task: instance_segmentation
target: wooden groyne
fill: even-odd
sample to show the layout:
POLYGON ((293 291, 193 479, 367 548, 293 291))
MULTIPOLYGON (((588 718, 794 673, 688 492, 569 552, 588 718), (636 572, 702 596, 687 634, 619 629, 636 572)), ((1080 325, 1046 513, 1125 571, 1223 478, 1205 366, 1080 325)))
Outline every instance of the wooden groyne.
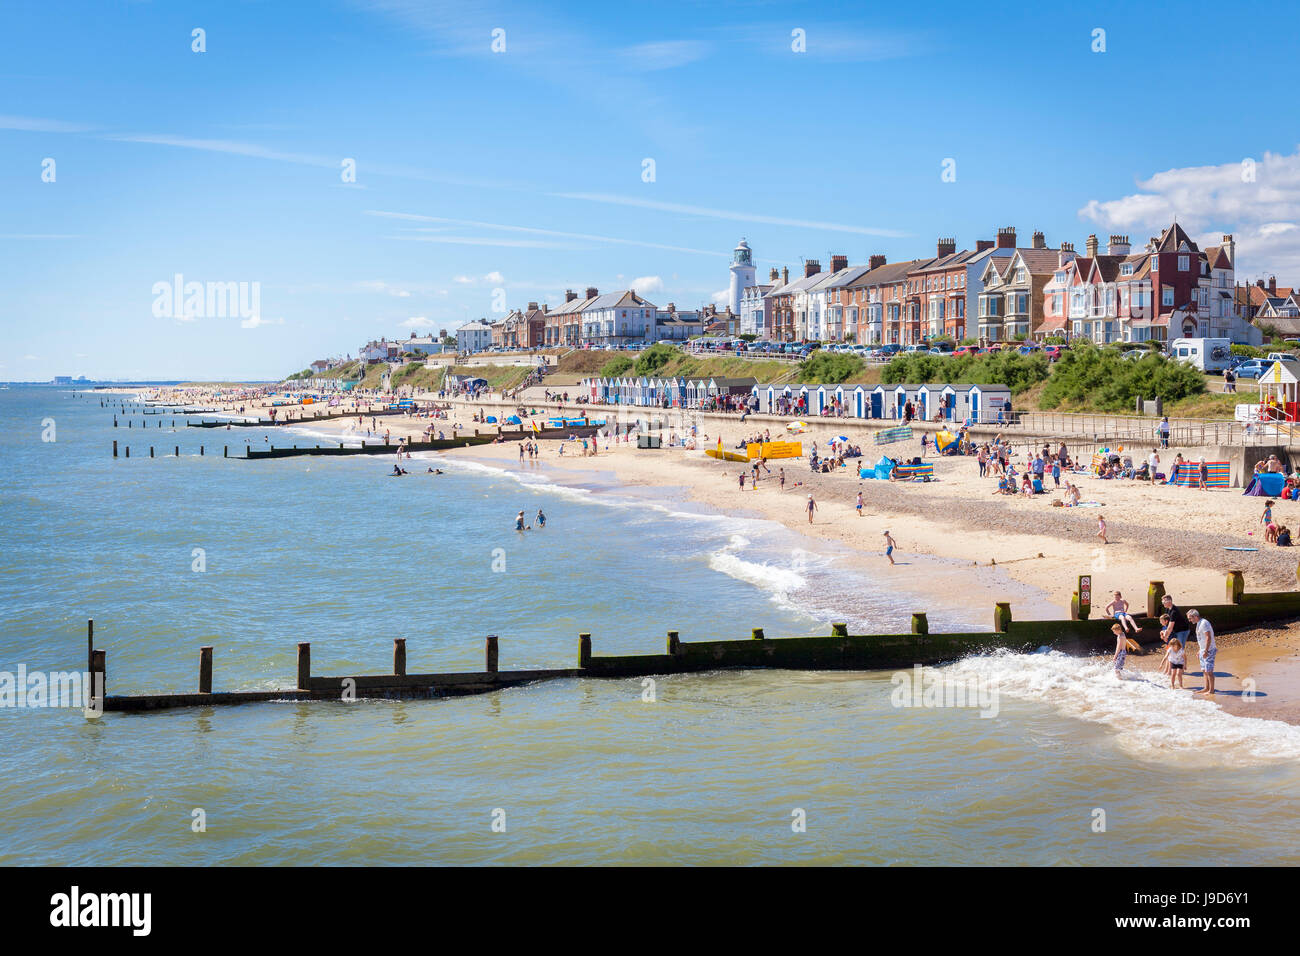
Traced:
MULTIPOLYGON (((275 418, 256 418, 239 420, 235 419, 210 421, 186 422, 186 427, 216 428, 229 426, 238 427, 267 427, 290 426, 313 422, 357 417, 372 418, 401 416, 407 413, 405 409, 355 410, 297 417, 275 418)), ((298 405, 290 407, 296 409, 298 405)))
MULTIPOLYGON (((683 642, 678 631, 668 631, 663 654, 594 655, 591 633, 579 634, 576 668, 500 671, 498 636, 486 635, 483 671, 409 674, 405 639, 394 639, 392 671, 386 674, 319 676, 312 673, 310 642, 297 644, 297 674, 294 688, 266 691, 213 691, 213 646, 200 647, 198 691, 134 695, 107 695, 106 650, 93 648, 93 621, 89 626, 88 659, 93 684, 105 711, 148 711, 183 707, 228 705, 264 701, 341 701, 368 698, 435 698, 486 693, 510 687, 565 678, 629 678, 733 669, 876 670, 938 665, 1001 649, 1026 653, 1046 648, 1074 655, 1111 653, 1115 645, 1111 618, 1091 619, 1086 607, 1070 620, 1014 621, 1008 603, 997 603, 993 612, 993 632, 931 633, 925 612, 913 613, 909 633, 852 635, 845 624, 832 624, 831 635, 770 639, 758 628, 742 640, 683 642)), ((1241 572, 1228 573, 1225 604, 1197 606, 1219 633, 1300 617, 1300 592, 1245 594, 1241 572)), ((1134 608, 1141 630, 1138 642, 1147 647, 1159 644, 1157 623, 1165 587, 1158 581, 1149 585, 1145 616, 1134 608)))

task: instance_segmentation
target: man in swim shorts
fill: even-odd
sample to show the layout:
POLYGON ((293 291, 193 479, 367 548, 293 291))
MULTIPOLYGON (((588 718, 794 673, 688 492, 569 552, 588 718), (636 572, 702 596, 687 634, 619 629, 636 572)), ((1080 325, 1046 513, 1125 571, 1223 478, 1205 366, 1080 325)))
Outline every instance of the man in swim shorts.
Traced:
POLYGON ((1187 612, 1187 619, 1195 629, 1199 648, 1200 662, 1205 682, 1204 689, 1196 694, 1208 696, 1215 694, 1215 677, 1214 670, 1217 651, 1214 630, 1209 621, 1202 618, 1197 610, 1192 609, 1187 612))

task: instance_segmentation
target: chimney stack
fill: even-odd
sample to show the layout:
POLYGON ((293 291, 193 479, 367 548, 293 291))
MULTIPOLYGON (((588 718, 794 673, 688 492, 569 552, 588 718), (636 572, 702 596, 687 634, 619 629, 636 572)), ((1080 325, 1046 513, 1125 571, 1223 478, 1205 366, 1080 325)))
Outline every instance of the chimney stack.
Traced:
POLYGON ((1127 256, 1130 252, 1131 246, 1127 235, 1110 235, 1108 241, 1108 255, 1127 256))
POLYGON ((881 254, 876 254, 869 257, 869 267, 873 270, 881 267, 886 264, 887 259, 885 255, 881 254))
POLYGON ((976 240, 976 252, 978 253, 993 248, 995 244, 993 240, 976 240))
POLYGON ((1222 236, 1222 246, 1230 262, 1235 270, 1235 241, 1232 234, 1227 234, 1222 236))
POLYGON ((832 255, 831 260, 831 267, 830 271, 834 273, 848 268, 848 259, 847 255, 832 255))
POLYGON ((998 229, 997 238, 997 248, 1016 248, 1016 231, 1015 227, 1004 227, 998 229))
POLYGON ((1041 231, 1034 231, 1032 238, 1032 248, 1037 249, 1046 249, 1047 245, 1045 239, 1045 234, 1041 231))
POLYGON ((1058 256, 1058 268, 1064 267, 1069 262, 1075 258, 1075 252, 1073 244, 1064 240, 1061 244, 1058 256))
POLYGON ((1256 287, 1263 289, 1265 286, 1265 281, 1262 279, 1256 279, 1256 287))
POLYGON ((811 259, 805 261, 804 268, 804 278, 810 277, 821 272, 820 261, 811 259))
POLYGON ((1085 244, 1086 254, 1088 258, 1094 258, 1097 256, 1099 247, 1098 237, 1094 234, 1090 234, 1087 238, 1085 244))
POLYGON ((1270 276, 1268 280, 1268 288, 1270 295, 1276 295, 1277 285, 1276 276, 1270 276))
POLYGON ((788 267, 783 267, 781 273, 781 281, 783 285, 788 284, 789 282, 789 271, 788 267))
POLYGON ((937 257, 941 258, 955 254, 956 249, 956 243, 954 238, 941 238, 937 240, 937 257))
POLYGON ((597 288, 593 287, 587 287, 586 292, 586 298, 589 299, 593 298, 599 295, 597 288))
POLYGON ((566 303, 574 300, 577 298, 577 294, 571 290, 566 290, 565 295, 565 299, 566 303))
POLYGON ((770 269, 769 280, 773 284, 777 283, 780 277, 780 271, 774 267, 770 269))
POLYGON ((538 303, 534 301, 528 303, 528 312, 536 311, 538 308, 538 303))

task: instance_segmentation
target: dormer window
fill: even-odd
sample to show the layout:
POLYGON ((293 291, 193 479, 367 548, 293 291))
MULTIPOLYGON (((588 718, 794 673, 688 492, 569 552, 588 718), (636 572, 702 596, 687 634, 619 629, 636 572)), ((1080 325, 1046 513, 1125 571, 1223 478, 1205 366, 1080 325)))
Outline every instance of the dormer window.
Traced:
POLYGON ((1134 271, 1132 263, 1124 263, 1121 267, 1121 275, 1132 275, 1134 271))

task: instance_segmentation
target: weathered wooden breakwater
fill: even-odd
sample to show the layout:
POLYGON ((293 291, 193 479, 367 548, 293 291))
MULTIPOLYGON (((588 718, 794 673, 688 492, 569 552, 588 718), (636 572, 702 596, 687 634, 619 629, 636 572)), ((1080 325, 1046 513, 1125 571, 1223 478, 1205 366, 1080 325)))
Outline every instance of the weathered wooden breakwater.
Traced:
POLYGON ((216 428, 229 426, 238 427, 266 427, 295 426, 307 423, 356 417, 372 418, 402 416, 408 413, 405 409, 373 409, 368 408, 311 415, 299 415, 298 417, 252 418, 193 422, 189 421, 185 423, 187 427, 216 428))
MULTIPOLYGON (((338 701, 368 698, 435 698, 485 693, 510 687, 563 678, 628 678, 734 669, 837 670, 878 670, 937 665, 1002 649, 1024 653, 1046 648, 1078 656, 1111 652, 1114 647, 1111 618, 1038 621, 1013 621, 1009 603, 995 604, 992 632, 930 633, 926 613, 913 613, 909 633, 850 635, 845 624, 832 624, 831 635, 770 639, 758 628, 747 639, 694 642, 682 641, 678 631, 668 631, 662 654, 605 656, 594 654, 592 634, 580 633, 576 668, 500 671, 498 636, 486 636, 484 670, 475 672, 408 674, 406 639, 394 639, 390 674, 319 676, 312 673, 310 642, 297 645, 297 674, 294 688, 266 691, 213 691, 213 646, 200 647, 198 692, 108 696, 106 650, 93 648, 93 621, 88 629, 88 662, 93 685, 105 711, 141 711, 275 701, 338 701)), ((1245 594, 1241 573, 1229 572, 1225 604, 1197 606, 1220 633, 1300 617, 1300 592, 1245 594)), ((1150 582, 1145 617, 1139 616, 1143 646, 1158 644, 1155 626, 1164 593, 1163 582, 1150 582)))

